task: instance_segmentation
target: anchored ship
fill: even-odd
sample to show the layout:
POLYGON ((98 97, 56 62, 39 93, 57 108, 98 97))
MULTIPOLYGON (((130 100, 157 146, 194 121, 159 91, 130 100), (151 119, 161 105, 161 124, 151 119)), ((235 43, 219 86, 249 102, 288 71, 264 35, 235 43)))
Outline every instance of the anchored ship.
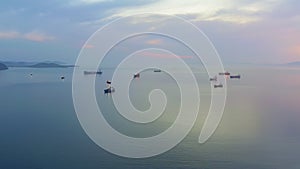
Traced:
POLYGON ((235 79, 240 79, 241 77, 241 75, 231 75, 230 78, 232 79, 237 78, 235 79))
POLYGON ((135 73, 133 76, 133 78, 140 78, 140 73, 135 73))
POLYGON ((109 87, 105 89, 104 90, 104 94, 112 93, 116 91, 115 90, 114 88, 110 86, 111 87, 109 87))
POLYGON ((217 81, 217 76, 213 76, 215 77, 208 79, 211 81, 217 81))
POLYGON ((219 83, 221 84, 216 84, 215 83, 214 88, 223 88, 223 84, 219 83))
POLYGON ((102 71, 84 71, 84 75, 89 75, 98 74, 102 74, 102 71))
POLYGON ((107 80, 106 83, 107 84, 107 88, 105 89, 104 90, 104 94, 112 93, 116 91, 115 90, 111 85, 111 81, 109 80, 107 80))
POLYGON ((230 75, 230 73, 226 71, 227 72, 220 72, 219 75, 230 75))

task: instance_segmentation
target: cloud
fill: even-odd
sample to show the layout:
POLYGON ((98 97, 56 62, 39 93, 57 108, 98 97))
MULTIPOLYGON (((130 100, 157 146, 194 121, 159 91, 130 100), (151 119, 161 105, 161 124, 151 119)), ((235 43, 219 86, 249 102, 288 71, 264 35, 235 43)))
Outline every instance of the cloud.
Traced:
POLYGON ((19 37, 20 35, 20 33, 15 31, 3 31, 1 32, 0 30, 0 39, 14 39, 19 37))
POLYGON ((71 2, 70 0, 70 5, 76 5, 74 6, 79 5, 90 5, 100 3, 106 2, 110 2, 114 0, 72 0, 71 2))
POLYGON ((38 31, 34 31, 27 33, 22 34, 22 33, 15 31, 0 31, 0 39, 24 39, 37 42, 43 42, 53 40, 56 38, 53 36, 48 35, 44 33, 38 31))
MULTIPOLYGON (((153 12, 179 16, 191 21, 207 35, 215 45, 222 58, 230 62, 280 62, 286 60, 299 60, 299 46, 300 42, 299 38, 300 30, 300 1, 294 0, 225 0, 221 1, 201 0, 191 0, 187 1, 177 0, 140 0, 136 1, 130 0, 119 1, 111 0, 89 0, 41 1, 30 0, 26 1, 8 1, 0 6, 0 38, 1 42, 9 46, 10 44, 9 39, 23 39, 17 44, 20 46, 26 46, 29 41, 41 42, 52 41, 59 37, 60 42, 57 41, 54 46, 61 47, 61 44, 73 44, 77 50, 77 42, 85 41, 92 33, 114 18, 140 13, 149 13, 153 12), (51 35, 47 34, 51 31, 51 35)), ((2 46, 1 55, 14 55, 17 57, 22 54, 30 55, 33 50, 28 46, 21 52, 11 49, 2 46)), ((163 39, 163 43, 155 41, 156 37, 152 40, 146 39, 138 40, 137 45, 133 45, 127 48, 133 48, 147 44, 157 44, 167 46, 171 49, 178 50, 163 39)), ((168 23, 164 22, 164 18, 136 18, 133 22, 154 22, 153 19, 160 24, 148 28, 154 32, 156 27, 161 27, 168 23)), ((70 48, 64 52, 71 54, 67 57, 75 60, 76 50, 70 48)), ((51 45, 43 50, 44 54, 40 56, 50 56, 48 50, 52 50, 51 45)), ((182 55, 190 55, 180 51, 182 55)), ((91 48, 88 44, 85 48, 91 48)), ((179 29, 175 25, 174 29, 179 29)), ((115 31, 122 31, 122 29, 115 31)))
POLYGON ((157 45, 162 44, 162 40, 160 39, 152 39, 154 40, 150 40, 146 41, 146 44, 153 45, 157 45))
POLYGON ((300 60, 300 41, 299 37, 300 33, 300 29, 297 30, 286 27, 283 27, 280 33, 279 31, 275 38, 274 36, 272 39, 275 39, 277 42, 278 46, 277 48, 281 51, 279 51, 284 59, 287 60, 292 61, 296 61, 300 60))
POLYGON ((50 36, 40 32, 34 31, 32 32, 30 32, 23 35, 23 38, 29 40, 38 42, 42 42, 56 39, 52 36, 50 36))
POLYGON ((289 48, 289 52, 293 55, 298 56, 300 59, 300 45, 294 45, 296 46, 292 46, 289 48))
POLYGON ((185 59, 193 58, 193 56, 185 55, 175 55, 168 53, 161 53, 153 52, 145 51, 141 53, 143 56, 151 57, 160 58, 168 58, 173 59, 171 58, 176 58, 176 56, 180 58, 185 59))
POLYGON ((128 7, 124 8, 119 8, 112 17, 118 17, 127 16, 140 13, 148 13, 155 12, 172 15, 187 16, 193 16, 194 20, 201 21, 212 21, 216 20, 220 21, 238 23, 248 23, 256 21, 260 19, 260 15, 271 11, 280 4, 283 0, 259 0, 239 2, 235 0, 214 1, 208 0, 201 0, 203 1, 195 0, 184 1, 180 0, 161 0, 153 3, 132 8, 128 7))
POLYGON ((83 48, 90 49, 95 47, 95 46, 90 44, 86 44, 86 46, 85 44, 83 48))

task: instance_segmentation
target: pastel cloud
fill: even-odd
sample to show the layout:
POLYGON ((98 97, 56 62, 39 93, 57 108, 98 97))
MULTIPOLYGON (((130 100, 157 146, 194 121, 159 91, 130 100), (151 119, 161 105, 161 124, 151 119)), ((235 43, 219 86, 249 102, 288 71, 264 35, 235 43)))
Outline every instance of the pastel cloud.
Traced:
POLYGON ((207 0, 201 0, 203 1, 195 0, 184 1, 180 0, 161 0, 153 3, 132 8, 121 8, 117 11, 113 17, 126 16, 141 13, 157 12, 172 15, 180 15, 185 16, 192 17, 192 20, 201 21, 214 21, 214 20, 227 22, 240 23, 247 23, 256 21, 260 20, 259 14, 267 13, 271 11, 280 4, 284 0, 267 0, 261 1, 255 0, 253 1, 239 2, 235 0, 213 1, 207 0))
POLYGON ((84 48, 89 49, 96 47, 95 46, 90 44, 86 44, 85 43, 84 48))
POLYGON ((146 44, 153 45, 157 45, 162 44, 162 40, 158 39, 154 39, 146 41, 146 44))
POLYGON ((79 5, 89 5, 98 3, 109 2, 113 0, 74 0, 70 1, 71 6, 72 5, 76 5, 74 6, 79 5))
MULTIPOLYGON (((171 58, 176 58, 176 55, 175 55, 168 53, 161 53, 153 52, 145 51, 140 54, 143 56, 149 57, 162 58, 168 58, 173 59, 171 58)), ((194 58, 192 56, 186 55, 177 55, 177 57, 184 59, 194 58)))
POLYGON ((52 40, 56 39, 55 38, 54 36, 51 36, 44 33, 38 31, 34 31, 22 34, 22 33, 15 31, 0 31, 0 39, 24 39, 37 42, 42 42, 52 40))
POLYGON ((300 45, 296 46, 292 46, 290 49, 291 53, 298 55, 300 58, 300 45))
POLYGON ((14 39, 20 37, 20 33, 15 31, 3 31, 1 32, 0 33, 0 39, 14 39))
MULTIPOLYGON (((178 0, 154 0, 148 1, 144 0, 138 1, 127 0, 123 1, 107 0, 77 0, 55 1, 26 1, 11 1, 1 4, 1 14, 0 41, 5 44, 10 45, 9 39, 20 39, 19 46, 24 46, 32 41, 40 43, 55 40, 58 36, 60 41, 50 44, 44 43, 44 49, 40 48, 42 54, 38 57, 55 57, 52 51, 54 47, 61 48, 63 44, 67 45, 74 44, 75 48, 78 49, 77 43, 84 41, 95 31, 108 22, 113 18, 126 16, 139 13, 160 13, 179 16, 190 21, 204 32, 216 47, 223 60, 228 62, 245 63, 279 63, 299 60, 300 28, 300 15, 299 11, 300 1, 294 0, 246 0, 242 1, 234 0, 213 1, 209 0, 190 0, 186 1, 178 0), (47 33, 51 31, 51 35, 47 33)), ((160 41, 152 39, 142 38, 129 47, 123 49, 136 48, 150 45, 161 45, 171 50, 179 50, 166 40, 160 41)), ((26 56, 34 56, 36 51, 26 47, 23 51, 17 51, 6 47, 6 45, 2 45, 0 52, 0 56, 10 55, 17 58, 21 55, 26 56)), ((150 27, 148 31, 152 32, 168 23, 164 22, 164 18, 149 17, 147 18, 138 18, 134 21, 138 22, 143 21, 152 22, 152 19, 161 24, 150 27)), ((56 56, 63 56, 69 61, 74 61, 78 51, 71 48, 65 48, 64 53, 56 56)), ((180 51, 181 56, 190 54, 180 51)), ((92 46, 86 44, 85 48, 92 48, 92 46)), ((175 25, 172 29, 179 29, 175 25)), ((115 31, 122 31, 122 28, 115 31)), ((84 43, 80 43, 81 48, 84 43)))
POLYGON ((24 40, 25 39, 38 42, 42 42, 56 39, 52 36, 50 36, 40 32, 32 31, 34 32, 31 32, 24 34, 23 38, 24 36, 24 40))

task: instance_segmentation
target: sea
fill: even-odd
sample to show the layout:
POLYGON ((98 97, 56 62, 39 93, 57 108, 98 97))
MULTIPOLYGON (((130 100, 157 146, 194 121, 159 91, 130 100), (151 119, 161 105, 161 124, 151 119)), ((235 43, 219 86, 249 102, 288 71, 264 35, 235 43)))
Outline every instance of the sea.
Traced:
MULTIPOLYGON (((300 169, 300 143, 300 68, 294 67, 255 65, 235 65, 226 67, 227 71, 242 75, 240 79, 227 79, 227 96, 223 117, 216 131, 208 141, 202 144, 198 144, 198 138, 200 133, 210 105, 211 93, 211 84, 204 68, 194 69, 194 73, 197 78, 201 98, 199 113, 194 126, 189 134, 178 145, 166 152, 153 157, 143 158, 128 158, 115 155, 105 150, 93 142, 82 128, 75 111, 72 95, 72 79, 74 69, 83 69, 79 67, 71 68, 11 68, 5 71, 0 71, 0 169, 7 169, 144 169, 260 169, 300 169), (62 75, 66 79, 61 79, 62 75)), ((165 91, 168 101, 165 111, 166 115, 162 116, 155 122, 143 125, 133 123, 123 118, 114 107, 112 96, 103 93, 106 80, 110 80, 113 70, 109 68, 102 68, 103 75, 86 75, 85 79, 95 78, 95 92, 98 104, 102 111, 105 118, 113 128, 126 135, 134 137, 149 137, 160 133, 172 125, 178 113, 180 96, 176 82, 167 74, 163 72, 154 72, 150 70, 141 73, 140 78, 132 80, 130 87, 130 98, 134 106, 140 110, 146 110, 149 106, 148 95, 151 90, 158 88, 165 91)), ((104 138, 106 133, 102 133, 104 138)))

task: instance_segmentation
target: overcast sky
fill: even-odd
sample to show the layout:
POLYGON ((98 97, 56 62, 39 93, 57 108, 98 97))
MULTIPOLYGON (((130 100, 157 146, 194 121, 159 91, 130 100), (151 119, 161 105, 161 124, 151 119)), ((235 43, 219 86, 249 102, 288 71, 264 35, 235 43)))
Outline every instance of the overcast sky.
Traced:
MULTIPOLYGON (((203 0, 190 0, 186 1, 180 0, 95 0, 53 0, 49 1, 33 0, 12 0, 1 2, 0 9, 0 60, 9 61, 60 61, 68 63, 74 63, 83 44, 93 33, 107 23, 113 20, 121 17, 144 12, 156 12, 180 16, 192 22, 205 33, 215 46, 224 62, 229 63, 282 63, 300 60, 300 1, 294 0, 225 0, 221 1, 203 0)), ((162 42, 158 39, 145 39, 149 42, 162 42)))

